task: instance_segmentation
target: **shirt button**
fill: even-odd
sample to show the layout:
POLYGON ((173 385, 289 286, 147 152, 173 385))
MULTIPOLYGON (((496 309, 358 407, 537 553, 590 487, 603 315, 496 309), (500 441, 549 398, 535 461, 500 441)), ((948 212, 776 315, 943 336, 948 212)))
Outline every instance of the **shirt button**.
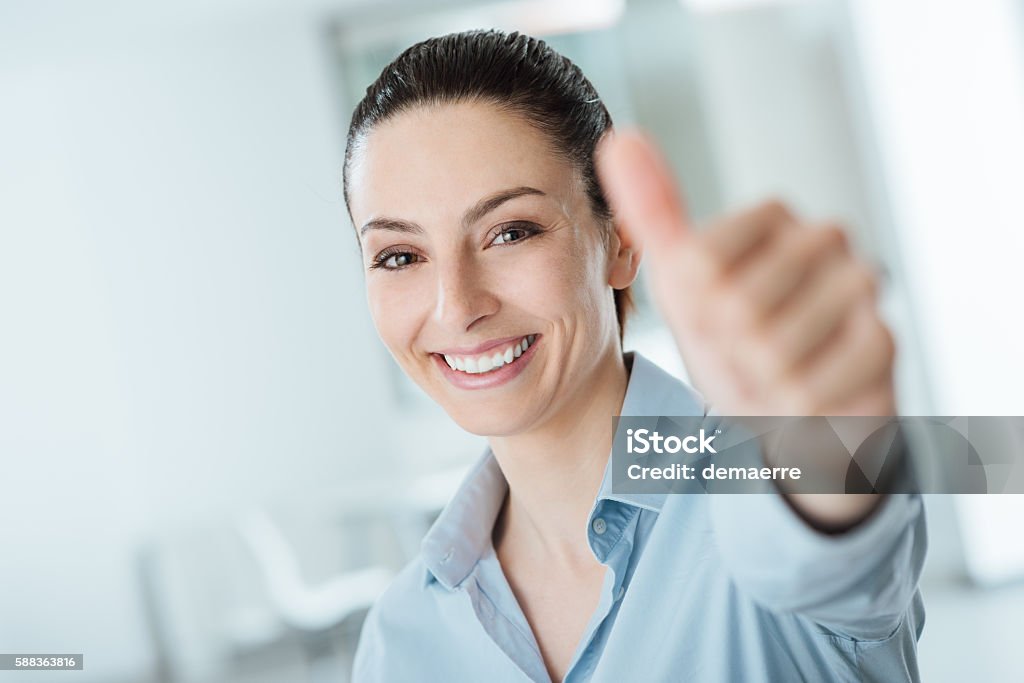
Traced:
POLYGON ((595 533, 599 535, 604 534, 607 528, 607 524, 603 518, 598 517, 594 519, 592 523, 592 527, 595 533))

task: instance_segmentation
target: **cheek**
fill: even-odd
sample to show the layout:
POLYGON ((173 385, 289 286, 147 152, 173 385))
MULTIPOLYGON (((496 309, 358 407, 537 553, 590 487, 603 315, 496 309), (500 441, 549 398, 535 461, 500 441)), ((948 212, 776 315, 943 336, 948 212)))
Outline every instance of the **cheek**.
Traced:
POLYGON ((367 291, 367 300, 373 322, 382 341, 396 358, 400 358, 408 353, 412 343, 415 339, 425 317, 429 312, 429 288, 415 285, 415 274, 407 273, 396 274, 388 273, 368 274, 367 291))
POLYGON ((569 238, 555 248, 541 249, 531 252, 529 256, 518 260, 516 268, 502 272, 500 290, 508 301, 540 317, 551 320, 564 320, 582 317, 589 323, 596 313, 604 291, 603 279, 604 265, 602 260, 593 253, 592 245, 581 239, 569 238))

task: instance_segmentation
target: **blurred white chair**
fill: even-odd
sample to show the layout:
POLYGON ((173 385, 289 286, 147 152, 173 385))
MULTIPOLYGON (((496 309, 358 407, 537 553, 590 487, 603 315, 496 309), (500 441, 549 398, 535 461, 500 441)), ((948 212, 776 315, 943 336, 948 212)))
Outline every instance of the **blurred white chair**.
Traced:
POLYGON ((253 509, 238 517, 236 521, 238 531, 258 563, 265 579, 271 601, 282 621, 291 627, 303 631, 317 632, 331 628, 358 611, 368 609, 393 579, 394 573, 391 569, 374 566, 342 573, 317 586, 310 586, 304 582, 297 557, 281 530, 264 510, 253 509))
MULTIPOLYGON (((334 654, 338 644, 330 641, 337 627, 351 618, 363 616, 393 579, 394 571, 379 565, 343 572, 318 585, 308 585, 303 578, 298 557, 280 528, 263 509, 252 509, 236 517, 236 530, 255 559, 265 582, 270 604, 283 625, 296 632, 306 654, 310 669, 309 680, 313 683, 336 683, 338 679, 338 662, 334 654)), ((354 636, 346 654, 349 664, 354 653, 354 636)))

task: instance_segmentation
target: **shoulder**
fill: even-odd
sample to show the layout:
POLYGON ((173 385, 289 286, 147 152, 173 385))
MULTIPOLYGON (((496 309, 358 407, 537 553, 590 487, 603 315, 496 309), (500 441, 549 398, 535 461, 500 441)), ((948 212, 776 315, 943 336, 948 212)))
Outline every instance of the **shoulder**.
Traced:
POLYGON ((432 586, 428 585, 428 572, 421 556, 417 556, 404 567, 370 609, 363 624, 355 657, 353 673, 353 681, 372 681, 381 680, 383 663, 405 650, 421 647, 420 639, 434 616, 432 586))
POLYGON ((416 555, 395 577, 386 590, 382 593, 368 613, 363 629, 361 640, 388 634, 400 627, 407 627, 431 609, 434 599, 429 574, 421 555, 416 555))

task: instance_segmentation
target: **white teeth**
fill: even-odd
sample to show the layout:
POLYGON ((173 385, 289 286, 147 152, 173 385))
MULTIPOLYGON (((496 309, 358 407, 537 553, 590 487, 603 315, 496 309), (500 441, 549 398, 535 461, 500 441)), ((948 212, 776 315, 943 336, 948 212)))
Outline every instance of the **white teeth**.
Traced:
POLYGON ((453 369, 472 374, 485 373, 511 363, 525 352, 536 339, 536 335, 529 335, 509 347, 490 356, 479 356, 465 357, 448 354, 443 354, 446 363, 453 369))

